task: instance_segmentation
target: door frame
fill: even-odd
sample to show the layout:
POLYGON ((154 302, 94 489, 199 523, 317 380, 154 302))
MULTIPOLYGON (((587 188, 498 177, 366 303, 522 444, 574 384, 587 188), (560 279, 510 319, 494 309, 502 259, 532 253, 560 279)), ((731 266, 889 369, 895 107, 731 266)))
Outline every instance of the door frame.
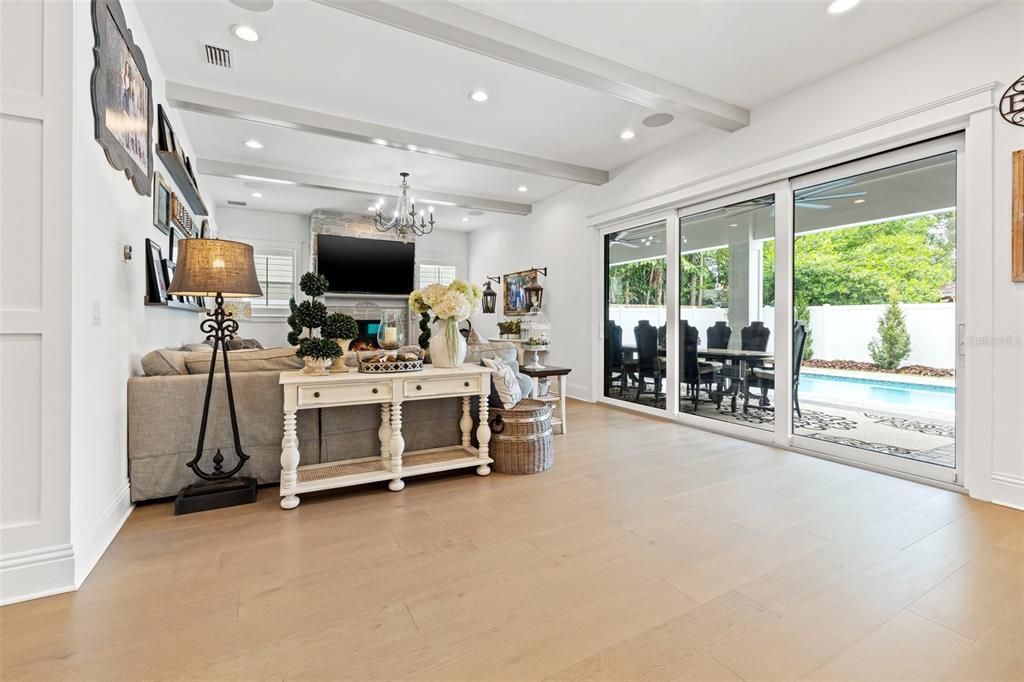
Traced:
MULTIPOLYGON (((792 433, 792 414, 788 419, 790 433, 787 445, 802 451, 818 452, 831 458, 956 486, 963 486, 965 465, 964 435, 966 358, 963 346, 964 312, 962 301, 969 300, 969 280, 964 275, 965 250, 961 248, 961 235, 965 233, 968 213, 965 206, 965 135, 961 132, 853 160, 790 178, 791 202, 800 189, 883 169, 952 152, 956 152, 956 285, 954 333, 958 342, 955 354, 955 416, 954 420, 955 468, 949 468, 892 455, 886 455, 848 446, 829 443, 792 433)), ((792 311, 792 263, 796 236, 791 233, 787 250, 790 262, 788 298, 782 299, 777 290, 776 303, 785 299, 788 308, 792 311)), ((795 215, 790 224, 795 231, 795 215)))

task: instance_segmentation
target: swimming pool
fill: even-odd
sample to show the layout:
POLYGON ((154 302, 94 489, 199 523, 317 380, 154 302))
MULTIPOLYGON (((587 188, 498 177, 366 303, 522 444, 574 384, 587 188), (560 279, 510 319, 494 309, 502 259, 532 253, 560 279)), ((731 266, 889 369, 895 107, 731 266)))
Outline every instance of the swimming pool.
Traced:
POLYGON ((801 401, 817 399, 827 402, 835 402, 848 405, 867 405, 872 404, 889 407, 895 410, 918 410, 932 412, 955 412, 955 390, 953 386, 931 385, 863 377, 841 376, 803 372, 800 377, 799 392, 801 401))

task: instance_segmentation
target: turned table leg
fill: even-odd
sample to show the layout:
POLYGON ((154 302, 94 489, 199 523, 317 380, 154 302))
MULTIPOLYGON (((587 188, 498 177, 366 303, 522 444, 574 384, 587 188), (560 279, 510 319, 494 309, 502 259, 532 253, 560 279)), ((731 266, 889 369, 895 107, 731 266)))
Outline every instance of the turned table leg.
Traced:
MULTIPOLYGON (((401 432, 402 424, 401 415, 402 405, 399 401, 391 405, 390 413, 391 417, 391 428, 389 450, 391 469, 393 473, 400 474, 402 469, 402 457, 405 447, 405 443, 401 432)), ((388 485, 389 489, 393 491, 401 491, 405 486, 404 482, 398 477, 391 480, 388 485)))
POLYGON ((567 425, 566 402, 567 398, 566 394, 567 390, 567 375, 564 374, 559 376, 559 400, 560 404, 561 434, 567 434, 567 425))
POLYGON ((299 505, 299 498, 293 494, 289 494, 297 484, 297 470, 300 460, 296 424, 296 410, 284 411, 284 433, 282 441, 280 489, 282 495, 280 506, 284 509, 293 509, 299 505))
POLYGON ((390 414, 390 404, 384 403, 380 405, 381 423, 378 431, 378 435, 380 443, 380 455, 386 468, 391 464, 388 462, 389 454, 389 445, 391 437, 390 414))
MULTIPOLYGON (((476 434, 479 446, 477 455, 481 458, 489 458, 489 443, 491 435, 491 431, 488 422, 489 410, 488 399, 488 395, 481 395, 479 401, 479 423, 476 434)), ((490 468, 486 462, 477 467, 476 472, 482 476, 487 476, 490 472, 490 468)))
POLYGON ((473 422, 471 414, 471 396, 464 396, 462 399, 462 415, 460 421, 460 427, 463 447, 471 447, 471 442, 472 430, 473 422))

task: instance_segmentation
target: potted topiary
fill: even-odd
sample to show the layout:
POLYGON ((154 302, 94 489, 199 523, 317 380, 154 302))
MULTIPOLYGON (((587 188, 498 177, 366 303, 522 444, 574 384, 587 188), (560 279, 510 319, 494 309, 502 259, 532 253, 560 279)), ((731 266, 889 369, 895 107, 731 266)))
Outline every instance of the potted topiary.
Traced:
POLYGON ((300 277, 299 288, 309 298, 297 304, 293 298, 289 303, 291 311, 288 321, 291 331, 288 335, 288 340, 291 345, 298 345, 296 355, 304 360, 305 366, 302 371, 304 374, 325 375, 333 359, 341 355, 341 349, 333 339, 323 337, 314 331, 321 328, 327 320, 328 314, 325 304, 317 299, 328 290, 328 280, 322 275, 310 272, 300 277))
POLYGON ((351 316, 338 312, 328 315, 320 330, 321 337, 333 340, 339 347, 341 351, 341 357, 333 362, 329 372, 338 373, 349 371, 344 362, 344 356, 348 352, 350 344, 359 334, 358 324, 351 316))

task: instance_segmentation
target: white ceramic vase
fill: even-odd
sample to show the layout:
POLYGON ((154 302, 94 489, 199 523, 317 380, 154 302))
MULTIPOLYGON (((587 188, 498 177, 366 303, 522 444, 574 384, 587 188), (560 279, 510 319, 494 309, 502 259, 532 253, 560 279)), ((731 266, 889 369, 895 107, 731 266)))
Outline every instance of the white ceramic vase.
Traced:
POLYGON ((429 346, 430 355, 433 366, 440 368, 449 368, 461 366, 464 362, 467 354, 467 344, 465 339, 459 331, 457 321, 437 319, 432 324, 429 346))

